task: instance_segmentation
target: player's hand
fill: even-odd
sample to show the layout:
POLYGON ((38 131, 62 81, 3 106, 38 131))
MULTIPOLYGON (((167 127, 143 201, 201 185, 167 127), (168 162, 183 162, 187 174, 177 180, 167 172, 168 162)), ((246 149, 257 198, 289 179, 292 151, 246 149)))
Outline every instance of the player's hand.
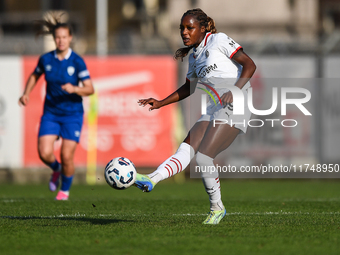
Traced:
POLYGON ((19 106, 23 105, 21 106, 26 106, 28 104, 29 100, 29 96, 24 94, 25 95, 23 95, 20 97, 18 102, 19 106))
POLYGON ((229 92, 225 93, 221 96, 221 100, 223 104, 223 107, 226 107, 227 105, 232 103, 233 101, 233 96, 231 92, 232 91, 227 91, 229 92))
POLYGON ((147 105, 147 104, 151 105, 151 108, 150 106, 149 111, 156 109, 158 109, 163 106, 162 105, 161 102, 153 98, 148 98, 150 99, 141 99, 137 101, 139 102, 136 102, 140 105, 138 106, 143 106, 143 107, 147 105))
POLYGON ((63 91, 65 91, 70 94, 75 93, 76 93, 77 87, 78 86, 75 86, 70 83, 67 83, 61 86, 61 87, 63 91))

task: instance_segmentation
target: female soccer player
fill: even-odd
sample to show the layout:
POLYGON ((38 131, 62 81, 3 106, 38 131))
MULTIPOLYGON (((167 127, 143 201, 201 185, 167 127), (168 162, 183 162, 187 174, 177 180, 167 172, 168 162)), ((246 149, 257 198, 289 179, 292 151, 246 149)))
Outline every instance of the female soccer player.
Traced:
MULTIPOLYGON (((197 83, 197 79, 209 89, 218 93, 222 103, 216 105, 210 100, 207 107, 207 114, 202 115, 189 132, 187 136, 175 154, 162 163, 154 172, 148 175, 137 174, 135 185, 143 191, 150 192, 158 182, 170 177, 186 168, 196 153, 196 162, 201 169, 208 169, 212 171, 205 173, 201 173, 204 185, 210 201, 210 213, 203 224, 218 224, 227 212, 221 200, 219 176, 214 165, 213 160, 219 153, 228 148, 240 132, 246 132, 247 127, 240 122, 240 116, 233 115, 232 107, 233 97, 231 91, 218 85, 231 83, 239 88, 245 96, 250 85, 249 80, 257 68, 251 58, 243 52, 242 47, 224 33, 216 33, 215 22, 200 9, 193 9, 186 12, 181 18, 180 31, 183 42, 186 47, 176 51, 174 59, 183 59, 192 48, 193 52, 189 57, 189 68, 185 84, 166 98, 160 101, 153 98, 139 100, 138 103, 143 106, 150 104, 149 110, 159 109, 164 106, 181 100, 191 95, 195 89, 190 89, 191 85, 195 87, 197 83), (238 124, 226 125, 213 125, 213 119, 222 119, 238 124)), ((248 109, 245 109, 245 113, 241 118, 247 123, 251 115, 248 109)))
POLYGON ((94 89, 86 66, 84 60, 70 49, 70 45, 72 40, 72 31, 70 26, 66 23, 61 23, 57 17, 52 16, 52 20, 48 21, 43 20, 39 22, 44 26, 46 30, 41 31, 37 34, 52 34, 56 45, 56 50, 43 54, 39 59, 37 66, 28 79, 26 85, 23 95, 19 98, 19 104, 24 106, 28 105, 30 92, 32 91, 41 75, 45 73, 45 79, 47 84, 43 115, 41 119, 38 137, 38 152, 41 160, 53 170, 49 185, 50 191, 55 191, 58 189, 60 177, 61 177, 61 188, 55 199, 58 200, 68 200, 69 192, 72 182, 75 170, 73 160, 76 147, 79 141, 83 120, 83 113, 82 96, 88 96, 94 93, 94 89), (57 160, 53 152, 54 142, 60 137, 62 137, 61 154, 61 165, 57 160), (84 86, 78 86, 80 80, 84 86))

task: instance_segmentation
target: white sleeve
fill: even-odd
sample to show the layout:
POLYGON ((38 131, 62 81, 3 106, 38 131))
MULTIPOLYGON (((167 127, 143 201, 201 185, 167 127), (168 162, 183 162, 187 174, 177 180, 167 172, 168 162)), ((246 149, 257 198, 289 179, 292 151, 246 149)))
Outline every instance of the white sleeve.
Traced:
POLYGON ((196 78, 197 78, 194 67, 194 59, 192 54, 190 54, 189 59, 189 66, 188 71, 186 77, 187 80, 191 81, 196 78))
POLYGON ((219 33, 217 38, 218 46, 219 50, 229 58, 231 59, 238 50, 242 48, 242 46, 241 46, 231 38, 225 34, 223 33, 219 33))

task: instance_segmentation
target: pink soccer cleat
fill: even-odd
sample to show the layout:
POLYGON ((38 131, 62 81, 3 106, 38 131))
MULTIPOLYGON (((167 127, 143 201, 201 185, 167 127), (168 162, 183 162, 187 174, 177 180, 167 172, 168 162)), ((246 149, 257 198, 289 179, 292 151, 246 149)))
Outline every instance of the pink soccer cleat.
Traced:
POLYGON ((57 195, 55 199, 56 200, 68 200, 69 195, 60 190, 57 195))

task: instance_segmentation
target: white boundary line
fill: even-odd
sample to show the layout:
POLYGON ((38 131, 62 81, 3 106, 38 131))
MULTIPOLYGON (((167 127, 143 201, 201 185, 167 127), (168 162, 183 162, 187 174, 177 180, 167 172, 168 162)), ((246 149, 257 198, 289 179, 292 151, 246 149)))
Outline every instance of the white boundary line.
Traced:
POLYGON ((19 199, 2 199, 4 200, 0 200, 0 202, 9 203, 18 202, 22 202, 25 200, 19 199))
MULTIPOLYGON (((270 202, 340 202, 340 197, 338 198, 325 198, 305 199, 301 198, 281 199, 270 199, 262 198, 251 200, 251 201, 270 202)), ((0 202, 8 203, 21 202, 29 201, 30 200, 35 198, 21 199, 23 198, 17 199, 5 198, 1 199, 0 197, 0 202)), ((231 199, 228 201, 232 201, 232 202, 236 201, 245 202, 243 201, 248 201, 247 199, 245 200, 241 199, 239 200, 231 199)), ((76 200, 71 200, 74 201, 83 201, 86 199, 74 199, 76 200)))
MULTIPOLYGON (((234 212, 226 213, 227 216, 240 215, 250 216, 255 215, 264 215, 262 216, 269 215, 340 215, 340 211, 332 212, 319 212, 321 213, 315 212, 312 213, 308 212, 287 212, 281 211, 279 212, 234 212)), ((61 214, 57 215, 41 216, 30 216, 32 215, 26 216, 0 216, 0 218, 17 219, 31 219, 29 218, 35 219, 39 218, 40 219, 64 218, 67 217, 80 217, 78 218, 86 217, 86 214, 82 214, 78 212, 79 213, 71 214, 61 214)), ((124 215, 104 214, 101 214, 97 215, 89 215, 90 218, 101 217, 124 217, 128 216, 133 217, 148 216, 153 216, 151 215, 146 214, 134 215, 136 214, 130 215, 124 215)), ((192 214, 189 213, 185 214, 172 214, 172 216, 191 216, 198 217, 205 216, 208 214, 192 214)))

